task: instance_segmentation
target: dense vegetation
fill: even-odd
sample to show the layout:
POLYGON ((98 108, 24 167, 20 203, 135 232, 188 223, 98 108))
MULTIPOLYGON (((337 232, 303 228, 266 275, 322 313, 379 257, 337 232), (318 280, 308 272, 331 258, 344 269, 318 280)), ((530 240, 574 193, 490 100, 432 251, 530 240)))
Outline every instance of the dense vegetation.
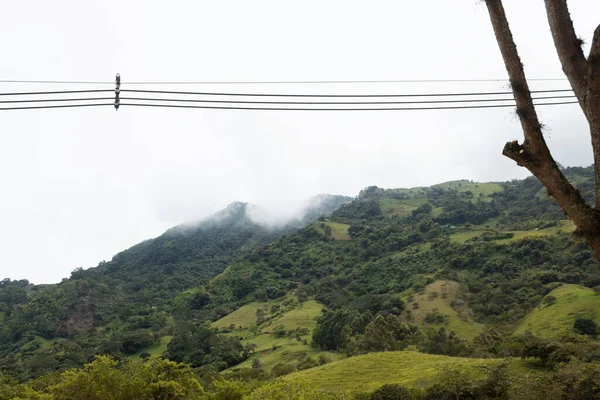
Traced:
MULTIPOLYGON (((140 244, 94 269, 74 272, 71 278, 57 285, 35 287, 23 281, 0 284, 0 364, 8 379, 23 381, 44 374, 45 384, 24 383, 19 390, 39 389, 41 394, 61 398, 56 389, 65 377, 54 372, 88 363, 101 353, 121 361, 113 368, 133 368, 129 358, 145 360, 143 364, 156 363, 155 354, 191 366, 204 391, 196 398, 276 398, 293 387, 308 394, 303 398, 508 398, 527 398, 524 387, 535 387, 547 398, 598 398, 600 347, 596 338, 600 321, 600 272, 587 245, 577 237, 569 221, 535 178, 503 183, 450 182, 428 188, 398 189, 365 188, 352 202, 340 206, 344 199, 333 201, 328 211, 337 210, 300 229, 267 230, 240 215, 212 220, 196 227, 176 227, 157 239, 140 244), (344 362, 402 350, 428 357, 448 357, 448 361, 484 358, 495 361, 474 373, 455 363, 438 369, 439 377, 422 382, 381 381, 382 388, 354 388, 352 393, 339 388, 327 393, 293 378, 269 383, 271 379, 297 371, 331 371, 351 365, 344 362), (239 387, 239 397, 216 397, 218 385, 239 387), (527 359, 527 363, 515 364, 511 357, 527 359), (214 374, 224 370, 225 382, 214 374)), ((566 168, 565 173, 586 197, 592 197, 592 168, 566 168)), ((328 213, 322 208, 311 217, 328 213)))
POLYGON ((118 254, 109 262, 103 262, 96 268, 74 270, 70 278, 56 285, 32 285, 25 281, 4 280, 0 284, 0 367, 9 366, 12 373, 24 378, 70 366, 78 366, 93 359, 95 354, 105 354, 117 357, 140 354, 141 350, 153 346, 164 351, 164 342, 173 335, 175 319, 185 320, 189 313, 202 307, 207 298, 204 288, 208 281, 241 255, 255 247, 263 245, 316 219, 315 214, 329 213, 349 200, 343 196, 318 196, 306 211, 304 218, 280 227, 271 227, 254 222, 248 215, 246 203, 235 203, 206 220, 174 227, 157 238, 146 241, 118 254))

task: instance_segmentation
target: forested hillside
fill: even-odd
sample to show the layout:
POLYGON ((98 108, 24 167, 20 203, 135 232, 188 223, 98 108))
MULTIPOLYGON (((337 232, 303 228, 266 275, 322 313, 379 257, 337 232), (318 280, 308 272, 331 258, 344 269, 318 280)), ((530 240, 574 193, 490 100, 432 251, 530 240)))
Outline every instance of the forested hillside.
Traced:
POLYGON ((68 279, 56 285, 34 285, 26 281, 3 281, 0 286, 0 364, 11 368, 11 372, 31 376, 67 366, 82 365, 96 354, 127 355, 138 353, 140 349, 150 347, 160 348, 165 346, 173 328, 174 316, 201 308, 205 301, 204 285, 238 257, 256 247, 268 243, 317 219, 317 215, 328 214, 351 199, 343 196, 322 195, 311 199, 300 217, 276 226, 264 224, 251 217, 248 204, 237 202, 205 220, 187 223, 170 229, 159 237, 145 241, 114 256, 111 261, 101 263, 95 268, 74 270, 68 279))
MULTIPOLYGON (((288 373, 303 370, 302 379, 319 383, 318 390, 335 390, 337 398, 460 398, 526 398, 523 387, 552 388, 557 397, 545 392, 545 398, 594 398, 600 394, 600 344, 596 339, 600 313, 600 271, 589 249, 536 178, 501 183, 450 182, 425 188, 401 189, 366 188, 351 202, 338 201, 316 221, 298 229, 264 230, 243 217, 231 217, 244 207, 235 205, 205 225, 178 227, 153 240, 140 244, 93 269, 77 272, 59 285, 36 287, 23 282, 6 282, 0 287, 2 368, 15 379, 21 380, 92 361, 95 355, 104 354, 119 359, 149 359, 153 354, 188 364, 205 380, 205 388, 216 393, 215 374, 220 370, 228 385, 241 385, 240 396, 297 384, 300 391, 309 390, 288 373), (383 389, 405 393, 407 397, 376 397, 374 390, 387 383, 406 386, 383 389), (378 379, 357 380, 362 362, 378 379), (416 376, 403 366, 414 359, 414 371, 427 371, 416 376), (266 384, 269 380, 283 376, 284 380, 266 384)), ((593 168, 565 168, 564 172, 588 200, 592 198, 593 168)), ((311 398, 325 398, 324 392, 315 392, 311 398)))

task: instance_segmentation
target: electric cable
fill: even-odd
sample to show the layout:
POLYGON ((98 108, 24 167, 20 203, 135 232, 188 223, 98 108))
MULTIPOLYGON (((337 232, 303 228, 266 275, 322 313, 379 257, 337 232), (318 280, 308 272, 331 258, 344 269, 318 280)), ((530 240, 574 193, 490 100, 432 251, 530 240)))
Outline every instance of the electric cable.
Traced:
POLYGON ((55 91, 33 92, 12 92, 4 93, 0 92, 0 96, 21 96, 38 95, 61 94, 87 93, 115 92, 114 90, 108 89, 93 89, 91 90, 75 90, 55 91))
MULTIPOLYGON (((130 81, 132 82, 123 81, 123 84, 132 85, 234 85, 238 84, 242 85, 285 84, 356 84, 379 83, 448 83, 487 82, 509 82, 508 78, 497 79, 489 78, 484 78, 480 79, 415 79, 393 80, 324 80, 270 81, 130 81)), ((114 84, 114 81, 81 81, 59 80, 7 80, 0 80, 0 83, 48 84, 90 84, 109 85, 114 84)), ((566 81, 566 78, 529 78, 528 81, 566 81)))
MULTIPOLYGON (((340 97, 404 97, 439 97, 462 96, 480 96, 503 95, 512 95, 513 91, 497 92, 444 93, 396 94, 305 94, 257 93, 242 93, 220 92, 195 92, 173 91, 149 90, 144 90, 122 89, 120 93, 141 93, 164 94, 196 95, 207 96, 220 96, 243 97, 333 97, 331 98, 340 97)), ((573 89, 553 89, 551 90, 540 90, 530 91, 530 93, 548 93, 571 92, 573 89)))
POLYGON ((93 104, 71 104, 65 105, 63 104, 59 105, 37 106, 31 106, 9 107, 0 107, 0 111, 9 110, 18 110, 41 109, 60 108, 83 107, 111 106, 114 106, 114 103, 97 103, 93 104))
POLYGON ((44 103, 49 102, 47 103, 54 102, 67 102, 72 101, 70 102, 81 101, 89 101, 110 100, 114 100, 114 97, 92 97, 90 98, 67 98, 45 99, 38 99, 16 100, 0 100, 0 103, 40 103, 40 102, 44 103))
MULTIPOLYGON (((153 104, 131 103, 120 103, 121 106, 148 107, 182 108, 195 109, 209 109, 232 110, 247 110, 270 111, 402 111, 437 110, 470 109, 496 108, 507 107, 514 107, 514 104, 501 105, 497 104, 487 105, 455 106, 421 107, 406 107, 384 108, 307 108, 267 107, 255 107, 233 106, 204 106, 169 104, 153 104)), ((543 103, 533 104, 536 106, 574 104, 579 103, 576 101, 559 102, 543 103)))
MULTIPOLYGON (((367 102, 353 101, 322 102, 320 101, 263 101, 241 100, 221 100, 199 99, 184 99, 162 98, 134 97, 120 97, 121 100, 148 101, 179 102, 204 103, 233 104, 279 104, 302 105, 362 105, 403 104, 428 104, 451 103, 495 102, 510 101, 514 102, 514 98, 498 99, 500 98, 488 99, 470 99, 436 100, 404 101, 371 101, 367 102)), ((545 96, 533 98, 533 100, 543 100, 554 99, 575 98, 575 95, 567 95, 563 96, 545 96)))

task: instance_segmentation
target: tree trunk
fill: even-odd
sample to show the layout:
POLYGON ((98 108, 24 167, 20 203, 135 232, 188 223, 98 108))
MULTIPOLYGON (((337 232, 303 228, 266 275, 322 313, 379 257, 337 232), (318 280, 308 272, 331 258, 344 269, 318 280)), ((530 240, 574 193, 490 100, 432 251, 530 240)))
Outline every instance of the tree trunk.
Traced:
POLYGON ((542 126, 539 122, 525 75, 523 66, 513 39, 501 0, 485 0, 494 31, 509 77, 519 117, 525 138, 522 144, 515 140, 505 145, 503 154, 527 169, 542 182, 577 228, 576 232, 585 238, 592 248, 595 259, 600 262, 600 182, 600 26, 596 29, 589 58, 584 57, 580 41, 576 36, 565 0, 545 0, 549 23, 560 61, 581 107, 589 123, 595 163, 595 207, 588 205, 579 192, 566 178, 557 165, 550 152, 542 132, 542 126))

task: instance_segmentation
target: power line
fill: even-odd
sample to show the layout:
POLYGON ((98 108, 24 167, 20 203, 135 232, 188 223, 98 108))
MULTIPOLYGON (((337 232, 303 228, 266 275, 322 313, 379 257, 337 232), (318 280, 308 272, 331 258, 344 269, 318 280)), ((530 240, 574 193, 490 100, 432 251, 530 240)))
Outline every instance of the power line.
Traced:
MULTIPOLYGON (((275 107, 253 107, 231 106, 205 106, 183 105, 161 104, 125 103, 121 103, 120 106, 149 107, 180 108, 197 109, 245 110, 272 111, 401 111, 438 110, 471 109, 498 108, 514 107, 514 104, 470 105, 472 106, 448 106, 426 107, 406 107, 384 108, 300 108, 275 107)), ((95 103, 89 104, 84 104, 51 105, 37 106, 0 107, 0 111, 5 110, 47 109, 58 108, 88 107, 107 106, 114 106, 114 103, 95 103)), ((535 106, 556 105, 577 104, 577 101, 567 101, 563 102, 536 103, 535 106)), ((369 103, 361 103, 365 105, 369 103)))
MULTIPOLYGON (((415 79, 393 80, 323 80, 269 81, 130 81, 132 82, 123 81, 123 85, 234 85, 238 84, 243 85, 286 84, 355 84, 378 83, 444 83, 491 82, 508 82, 507 78, 499 79, 415 79)), ((29 80, 0 80, 0 83, 50 84, 91 84, 110 85, 115 83, 112 81, 93 81, 29 80)), ((529 78, 528 81, 566 81, 566 78, 529 78)))
MULTIPOLYGON (((478 102, 482 103, 491 102, 515 101, 511 98, 502 99, 498 98, 490 99, 473 99, 433 100, 409 101, 372 101, 368 102, 360 101, 323 102, 317 101, 266 101, 234 100, 186 99, 159 98, 137 97, 120 97, 121 100, 148 101, 179 102, 204 103, 233 104, 279 104, 302 105, 364 105, 403 104, 429 104, 452 103, 467 103, 478 102)), ((575 98, 575 95, 567 95, 563 96, 547 96, 537 97, 532 100, 545 100, 552 99, 575 98)))
MULTIPOLYGON (((238 84, 242 85, 271 84, 358 84, 381 83, 456 83, 479 82, 509 82, 506 77, 501 79, 416 79, 394 80, 311 80, 289 81, 140 81, 124 82, 124 84, 139 85, 234 85, 238 84)), ((527 80, 531 81, 566 81, 566 78, 535 78, 527 80)))
MULTIPOLYGON (((241 93, 219 92, 195 92, 173 91, 147 90, 135 90, 125 89, 120 92, 154 94, 169 94, 203 96, 254 97, 293 97, 316 98, 382 98, 405 97, 443 97, 480 96, 513 95, 510 91, 502 92, 436 93, 390 94, 302 94, 292 93, 288 94, 276 93, 241 93)), ((87 89, 82 90, 43 91, 39 92, 12 92, 0 93, 0 96, 28 96, 49 95, 72 94, 101 93, 113 93, 114 91, 110 89, 87 89)), ((537 94, 571 92, 571 89, 554 89, 550 90, 538 90, 530 92, 537 94)), ((458 100, 452 101, 448 100, 440 101, 414 101, 414 103, 425 103, 462 102, 458 100)), ((465 102, 480 101, 500 101, 504 99, 468 99, 470 100, 461 100, 465 102)), ((267 102, 265 100, 263 103, 309 104, 309 102, 267 102)), ((201 102, 224 102, 226 101, 207 100, 195 100, 201 102)), ((382 103, 397 104, 410 103, 408 102, 395 102, 387 101, 382 103)), ((549 96, 546 98, 565 98, 573 96, 549 96)), ((333 102, 310 102, 317 104, 328 104, 333 102)), ((171 100, 174 101, 193 101, 190 99, 171 100)), ((249 101, 229 101, 236 103, 245 103, 249 101)), ((354 102, 338 102, 341 104, 354 104, 354 102)), ((139 100, 142 98, 129 98, 133 100, 139 100)), ((107 98, 97 98, 102 100, 107 98)))
POLYGON ((106 89, 99 89, 93 90, 78 90, 56 91, 34 92, 18 92, 0 93, 0 96, 20 96, 37 95, 60 94, 86 93, 114 92, 114 90, 106 89))
POLYGON ((16 100, 1 100, 0 103, 36 103, 65 102, 88 101, 110 100, 114 100, 114 97, 93 97, 91 98, 66 98, 44 99, 38 99, 16 100))
POLYGON ((0 80, 0 83, 13 83, 36 84, 96 84, 109 85, 114 84, 114 82, 94 81, 67 81, 45 80, 0 80))
MULTIPOLYGON (((199 109, 241 110, 276 111, 383 111, 438 110, 469 109, 497 108, 506 107, 514 107, 514 104, 500 105, 496 104, 490 105, 455 106, 421 107, 407 107, 385 108, 297 108, 275 107, 255 107, 233 106, 206 106, 184 105, 162 104, 123 103, 120 106, 151 107, 180 108, 199 109)), ((553 105, 574 104, 579 103, 576 101, 563 102, 541 103, 535 104, 536 106, 553 105)))
MULTIPOLYGON (((410 101, 372 101, 368 102, 362 101, 343 101, 333 102, 311 101, 265 101, 243 100, 186 99, 164 98, 138 97, 121 97, 121 100, 148 101, 198 103, 221 104, 256 104, 261 105, 265 104, 284 105, 359 105, 366 106, 370 105, 419 104, 471 103, 488 103, 514 101, 512 98, 477 99, 428 100, 410 101)), ((87 101, 113 100, 113 97, 86 97, 84 98, 55 98, 16 100, 0 100, 1 104, 28 103, 76 102, 87 101)), ((544 100, 571 99, 575 97, 574 95, 567 95, 563 96, 543 96, 534 98, 533 100, 544 100)))
MULTIPOLYGON (((431 93, 409 94, 305 94, 257 93, 242 93, 220 92, 195 92, 173 91, 147 90, 140 90, 124 89, 120 92, 137 93, 170 94, 192 95, 211 96, 227 96, 238 97, 242 96, 249 97, 334 97, 438 97, 461 96, 513 95, 513 91, 497 92, 482 92, 460 93, 431 93)), ((530 91, 530 93, 548 93, 569 92, 573 89, 554 89, 552 90, 540 90, 530 91)))
POLYGON ((60 108, 83 107, 111 106, 114 106, 114 103, 96 103, 94 104, 76 104, 60 105, 38 106, 31 106, 9 107, 0 107, 0 111, 5 110, 14 110, 37 109, 41 109, 60 108))

